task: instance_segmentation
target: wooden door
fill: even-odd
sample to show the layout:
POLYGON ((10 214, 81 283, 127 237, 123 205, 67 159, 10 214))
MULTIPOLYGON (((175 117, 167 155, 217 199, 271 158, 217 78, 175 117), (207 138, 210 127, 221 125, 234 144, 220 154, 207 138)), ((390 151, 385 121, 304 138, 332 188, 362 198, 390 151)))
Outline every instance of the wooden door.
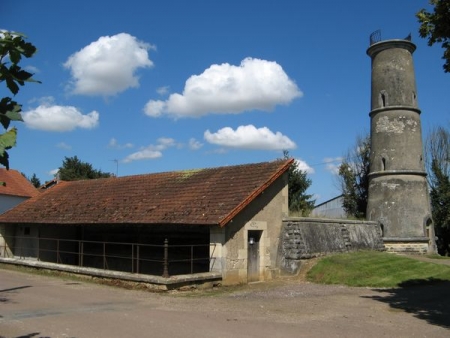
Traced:
POLYGON ((247 271, 248 277, 247 275, 248 282, 254 282, 260 280, 260 245, 261 231, 256 231, 252 230, 248 232, 248 254, 247 267, 247 271))

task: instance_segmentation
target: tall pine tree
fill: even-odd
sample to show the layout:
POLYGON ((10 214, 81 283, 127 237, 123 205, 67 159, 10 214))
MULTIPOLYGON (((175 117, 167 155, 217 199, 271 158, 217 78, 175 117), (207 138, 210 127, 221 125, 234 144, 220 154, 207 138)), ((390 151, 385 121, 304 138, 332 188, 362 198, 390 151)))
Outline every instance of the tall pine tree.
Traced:
MULTIPOLYGON (((289 211, 300 216, 308 216, 313 208, 316 200, 312 200, 312 195, 306 193, 312 182, 307 176, 307 172, 299 169, 298 164, 295 160, 290 167, 288 175, 289 175, 288 193, 289 197, 289 211)), ((288 151, 284 151, 284 159, 289 159, 290 157, 288 151)))

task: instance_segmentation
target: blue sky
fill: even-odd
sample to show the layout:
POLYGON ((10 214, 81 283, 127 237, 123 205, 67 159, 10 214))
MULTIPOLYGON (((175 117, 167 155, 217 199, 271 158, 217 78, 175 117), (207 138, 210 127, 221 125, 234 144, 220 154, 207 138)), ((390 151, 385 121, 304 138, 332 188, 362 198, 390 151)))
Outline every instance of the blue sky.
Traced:
MULTIPOLYGON (((334 1, 263 0, 255 1, 242 0, 86 1, 34 1, 2 0, 0 28, 24 33, 38 49, 36 56, 21 63, 43 84, 26 84, 14 98, 23 105, 24 123, 15 123, 19 130, 17 146, 9 151, 11 167, 31 176, 34 172, 42 182, 51 179, 65 157, 75 156, 101 170, 121 176, 146 173, 221 166, 274 160, 281 157, 285 148, 308 173, 312 183, 308 193, 315 195, 318 203, 339 195, 335 173, 340 159, 355 142, 356 137, 370 131, 370 59, 366 54, 371 32, 381 29, 382 40, 404 38, 410 33, 417 48, 414 57, 418 95, 424 137, 433 126, 450 124, 450 75, 443 72, 440 46, 428 47, 426 41, 418 36, 418 24, 414 13, 429 4, 427 0, 334 1)), ((3 86, 1 97, 9 95, 3 86)))

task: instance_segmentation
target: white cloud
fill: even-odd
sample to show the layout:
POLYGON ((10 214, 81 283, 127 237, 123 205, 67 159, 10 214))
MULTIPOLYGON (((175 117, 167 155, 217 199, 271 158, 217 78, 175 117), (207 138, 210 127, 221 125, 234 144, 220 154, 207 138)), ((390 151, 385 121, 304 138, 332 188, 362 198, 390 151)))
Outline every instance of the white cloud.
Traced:
POLYGON ((64 142, 61 142, 57 144, 56 147, 62 149, 67 150, 71 150, 72 148, 72 147, 64 142))
POLYGON ((193 150, 197 150, 201 148, 203 145, 202 143, 198 141, 194 138, 191 138, 189 141, 189 149, 193 150))
POLYGON ((296 148, 296 144, 286 136, 278 132, 274 133, 266 127, 257 128, 252 125, 248 125, 244 126, 240 126, 235 130, 229 127, 222 128, 215 133, 211 133, 208 129, 204 134, 204 137, 207 142, 221 146, 236 148, 248 149, 271 150, 286 150, 296 148))
POLYGON ((72 76, 71 87, 71 91, 76 94, 88 95, 93 96, 97 95, 108 96, 116 94, 130 88, 135 88, 139 86, 139 78, 135 75, 136 69, 154 66, 153 63, 149 58, 147 50, 155 48, 149 44, 139 41, 134 37, 126 33, 121 33, 113 36, 103 36, 69 57, 64 66, 70 70, 72 76))
POLYGON ((43 104, 36 108, 23 113, 22 116, 27 127, 40 130, 56 132, 62 132, 74 130, 76 128, 91 129, 96 127, 99 122, 99 113, 96 111, 92 111, 91 113, 84 115, 76 108, 71 106, 47 105, 43 104))
POLYGON ((145 113, 149 116, 153 117, 157 117, 161 116, 166 108, 166 103, 163 101, 157 100, 159 101, 154 101, 150 100, 146 105, 144 109, 145 113))
POLYGON ((124 163, 128 163, 133 161, 140 160, 153 159, 157 158, 162 157, 162 155, 161 151, 154 150, 149 148, 144 148, 139 151, 131 154, 126 157, 123 161, 124 163))
POLYGON ((32 73, 33 74, 38 73, 41 71, 36 67, 31 65, 27 65, 25 68, 27 71, 32 73))
POLYGON ((49 106, 54 105, 55 101, 55 98, 52 96, 45 96, 37 99, 37 102, 41 105, 47 105, 49 106))
POLYGON ((51 170, 47 173, 51 176, 55 176, 59 171, 59 168, 51 170))
POLYGON ((120 149, 132 148, 133 146, 133 144, 131 143, 119 144, 115 138, 111 138, 108 144, 108 146, 109 148, 120 149))
POLYGON ((296 164, 298 169, 305 172, 309 174, 314 174, 315 172, 314 168, 310 167, 306 162, 300 159, 295 159, 296 164))
POLYGON ((212 113, 221 114, 236 114, 252 110, 272 111, 276 105, 288 104, 293 100, 303 95, 295 83, 289 78, 280 65, 275 62, 251 58, 245 58, 238 67, 226 63, 219 65, 213 65, 199 75, 193 75, 186 81, 183 94, 171 94, 166 101, 156 100, 150 100, 143 109, 148 116, 155 117, 166 115, 176 118, 187 117, 198 117, 212 113))
POLYGON ((177 144, 174 139, 170 138, 159 138, 156 145, 150 145, 146 147, 143 147, 138 151, 127 156, 122 162, 127 163, 138 160, 154 159, 157 158, 162 157, 162 151, 170 147, 176 146, 177 144))
POLYGON ((334 158, 326 158, 322 161, 324 162, 326 166, 326 170, 335 175, 338 175, 339 171, 339 167, 342 161, 342 157, 338 157, 334 158))
POLYGON ((169 86, 164 86, 162 87, 161 87, 157 89, 157 93, 162 96, 162 95, 166 95, 169 91, 169 86))
POLYGON ((164 138, 160 138, 156 141, 159 143, 155 146, 158 150, 163 150, 169 147, 177 145, 174 139, 172 138, 166 138, 162 137, 164 138))

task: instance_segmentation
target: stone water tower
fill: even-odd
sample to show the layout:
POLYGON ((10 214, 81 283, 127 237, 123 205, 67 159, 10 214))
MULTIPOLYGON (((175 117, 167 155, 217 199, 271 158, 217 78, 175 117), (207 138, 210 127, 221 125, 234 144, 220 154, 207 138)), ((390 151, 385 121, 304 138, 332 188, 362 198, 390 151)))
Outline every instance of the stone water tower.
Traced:
POLYGON ((421 111, 418 107, 414 68, 412 55, 416 48, 409 38, 381 41, 379 31, 371 34, 371 44, 367 51, 372 61, 371 86, 371 145, 367 219, 373 221, 377 221, 380 225, 386 249, 394 252, 417 253, 435 252, 434 230, 432 222, 428 189, 424 164, 420 115, 421 111))

